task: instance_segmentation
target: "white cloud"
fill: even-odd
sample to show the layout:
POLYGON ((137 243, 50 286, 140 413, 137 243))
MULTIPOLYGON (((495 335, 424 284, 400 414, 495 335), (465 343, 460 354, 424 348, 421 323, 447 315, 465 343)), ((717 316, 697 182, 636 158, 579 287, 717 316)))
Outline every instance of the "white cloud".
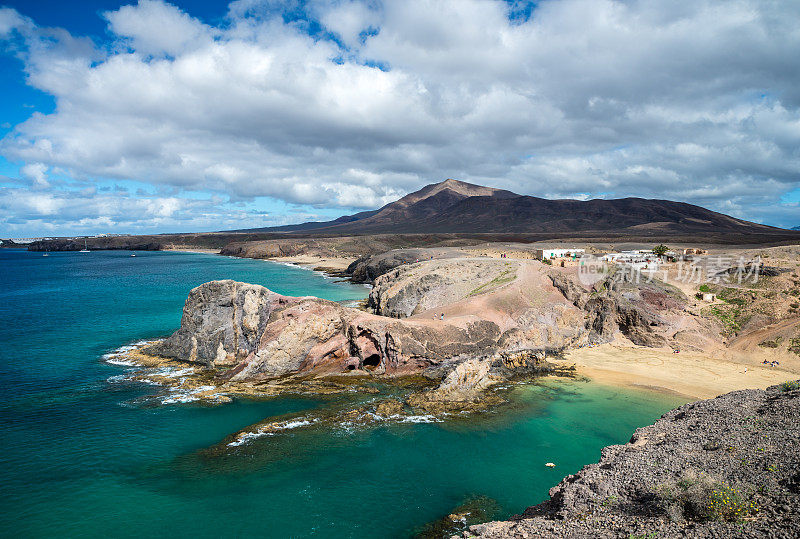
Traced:
MULTIPOLYGON (((304 9, 301 3, 243 0, 230 4, 228 19, 213 28, 168 3, 146 0, 107 14, 111 42, 98 47, 83 39, 28 24, 25 60, 30 84, 56 97, 56 112, 31 116, 0 141, 0 152, 9 159, 61 169, 74 178, 134 179, 168 191, 179 201, 190 191, 225 194, 234 201, 270 196, 293 204, 371 208, 427 183, 453 177, 541 196, 640 196, 686 200, 763 221, 783 194, 800 186, 800 89, 800 37, 791 24, 800 18, 800 4, 750 0, 667 3, 658 1, 558 0, 539 3, 528 21, 510 21, 507 3, 475 0, 341 1, 308 3, 307 15, 347 46, 344 50, 305 20, 280 15, 304 9)), ((1 10, 0 29, 25 26, 15 11, 1 10)), ((184 208, 166 205, 150 214, 180 215, 184 208)), ((788 212, 775 223, 794 224, 788 212)))
POLYGON ((199 21, 172 5, 156 0, 139 0, 138 4, 125 6, 116 11, 105 12, 105 16, 109 23, 109 29, 119 37, 129 39, 131 48, 140 54, 158 56, 165 54, 175 56, 195 47, 202 46, 204 41, 211 37, 213 32, 199 21))
POLYGON ((29 163, 20 168, 20 173, 31 182, 33 189, 39 189, 50 187, 47 177, 48 166, 42 163, 29 163))
POLYGON ((5 37, 13 31, 20 27, 25 26, 28 22, 17 12, 10 8, 0 7, 0 37, 5 37))
POLYGON ((330 31, 335 34, 349 47, 355 47, 359 45, 361 33, 376 27, 378 23, 378 17, 376 11, 372 10, 363 2, 346 0, 331 6, 320 6, 320 22, 330 31))

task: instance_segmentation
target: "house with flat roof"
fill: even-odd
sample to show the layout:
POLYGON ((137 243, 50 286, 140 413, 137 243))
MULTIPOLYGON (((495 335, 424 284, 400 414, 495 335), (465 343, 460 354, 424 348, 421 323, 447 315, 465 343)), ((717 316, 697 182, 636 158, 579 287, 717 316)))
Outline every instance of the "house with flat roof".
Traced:
POLYGON ((536 258, 543 260, 551 260, 565 258, 577 258, 585 254, 585 249, 563 248, 558 249, 536 249, 536 258))

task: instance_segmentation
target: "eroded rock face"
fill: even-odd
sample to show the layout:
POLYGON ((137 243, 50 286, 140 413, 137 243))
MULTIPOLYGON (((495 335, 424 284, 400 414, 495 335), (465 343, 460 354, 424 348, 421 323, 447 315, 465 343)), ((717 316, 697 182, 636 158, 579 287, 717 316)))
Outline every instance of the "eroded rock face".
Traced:
POLYGON ((377 278, 369 297, 368 306, 376 314, 397 318, 404 318, 467 298, 471 295, 488 292, 494 287, 515 279, 518 268, 518 263, 496 260, 436 260, 417 264, 406 265, 390 270, 377 278))
POLYGON ((374 255, 366 255, 361 257, 352 263, 347 269, 345 273, 351 276, 352 282, 366 283, 370 283, 380 276, 401 265, 413 263, 418 260, 420 255, 418 250, 398 250, 374 255))
POLYGON ((225 280, 206 283, 190 291, 184 306, 180 329, 167 339, 150 347, 146 352, 156 355, 214 366, 232 365, 245 358, 256 349, 273 311, 293 303, 299 299, 279 295, 261 286, 225 280))
POLYGON ((331 368, 340 371, 345 370, 345 363, 350 357, 350 346, 345 334, 346 322, 344 315, 344 309, 337 304, 314 298, 306 298, 273 312, 261 335, 256 348, 236 370, 233 380, 242 380, 276 377, 291 373, 331 368))
POLYGON ((615 332, 619 331, 637 345, 652 347, 672 346, 678 348, 682 345, 689 347, 701 346, 707 339, 707 330, 697 321, 687 318, 683 312, 687 299, 678 289, 658 281, 638 283, 623 280, 619 281, 606 280, 595 284, 592 290, 585 289, 568 276, 554 271, 550 276, 554 286, 559 289, 566 298, 586 313, 586 326, 590 333, 588 338, 593 342, 605 342, 611 340, 615 332))
POLYGON ((352 370, 390 374, 413 374, 454 357, 466 354, 484 354, 494 350, 501 335, 497 325, 487 321, 472 322, 465 327, 443 324, 436 328, 411 321, 405 322, 368 314, 317 298, 295 298, 279 295, 261 286, 229 281, 214 281, 192 289, 185 305, 181 328, 167 339, 146 349, 144 353, 204 364, 210 367, 230 367, 225 376, 234 381, 258 380, 305 372, 336 373, 352 370))

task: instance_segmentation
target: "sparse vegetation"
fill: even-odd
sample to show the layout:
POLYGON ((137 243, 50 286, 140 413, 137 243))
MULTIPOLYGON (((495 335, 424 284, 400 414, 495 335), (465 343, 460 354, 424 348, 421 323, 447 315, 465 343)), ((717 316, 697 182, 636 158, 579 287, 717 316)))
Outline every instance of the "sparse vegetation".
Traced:
POLYGON ((516 277, 516 272, 511 269, 505 270, 499 275, 492 280, 481 285, 470 292, 469 296, 476 295, 488 291, 501 285, 513 281, 516 277))
POLYGON ((783 340, 783 338, 779 336, 774 339, 764 341, 760 343, 759 342, 759 346, 767 348, 775 348, 779 347, 783 340))
POLYGON ((749 315, 745 314, 739 306, 733 305, 713 305, 706 312, 718 319, 723 324, 723 333, 730 336, 735 335, 741 330, 743 324, 749 319, 749 315))
POLYGON ((710 520, 729 521, 738 521, 749 515, 758 511, 756 503, 744 496, 742 492, 725 484, 720 484, 711 491, 706 509, 706 518, 710 520))
POLYGON ((723 288, 717 293, 717 297, 727 303, 737 305, 741 307, 747 305, 752 299, 752 294, 748 291, 735 288, 723 288))
POLYGON ((618 503, 618 497, 613 495, 606 497, 603 501, 601 505, 604 507, 610 507, 618 503))
POLYGON ((669 250, 669 249, 665 244, 660 244, 655 247, 654 247, 652 251, 653 253, 654 254, 658 256, 662 256, 666 254, 669 250))
POLYGON ((800 389, 800 381, 788 381, 781 384, 781 390, 784 392, 788 392, 800 389))
POLYGON ((667 512, 674 521, 684 518, 692 520, 739 521, 745 517, 758 511, 756 503, 740 490, 732 487, 726 483, 718 481, 702 473, 698 475, 688 472, 676 483, 668 485, 662 485, 658 494, 665 503, 667 512))

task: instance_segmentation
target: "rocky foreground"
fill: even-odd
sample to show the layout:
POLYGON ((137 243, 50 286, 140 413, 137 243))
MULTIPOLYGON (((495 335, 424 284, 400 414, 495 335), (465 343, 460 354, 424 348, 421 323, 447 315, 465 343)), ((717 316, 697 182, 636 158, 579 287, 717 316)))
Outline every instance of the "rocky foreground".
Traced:
POLYGON ((550 491, 550 500, 527 509, 524 513, 505 522, 493 522, 471 526, 462 537, 587 537, 631 538, 636 537, 800 537, 800 382, 788 382, 765 390, 740 390, 712 399, 688 404, 666 414, 654 424, 636 430, 628 444, 605 447, 599 462, 565 478, 550 491))

